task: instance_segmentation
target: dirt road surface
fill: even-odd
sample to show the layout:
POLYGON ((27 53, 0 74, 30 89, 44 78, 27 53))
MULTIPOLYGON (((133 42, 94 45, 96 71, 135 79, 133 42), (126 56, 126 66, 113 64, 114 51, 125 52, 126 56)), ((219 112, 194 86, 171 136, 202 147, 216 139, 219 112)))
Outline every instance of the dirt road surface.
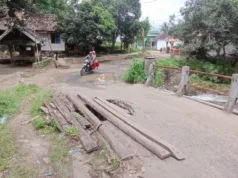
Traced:
MULTIPOLYGON (((90 96, 99 96, 108 99, 121 99, 130 102, 136 112, 132 119, 135 123, 140 124, 179 149, 183 152, 186 158, 184 161, 178 161, 172 158, 161 160, 144 149, 138 144, 138 150, 134 151, 142 158, 145 170, 145 178, 203 178, 234 178, 238 177, 238 117, 234 115, 229 115, 224 112, 196 102, 184 98, 180 98, 169 92, 153 88, 147 88, 142 85, 130 85, 122 83, 119 79, 128 66, 131 61, 115 61, 101 64, 100 69, 93 74, 80 78, 79 65, 75 65, 66 70, 56 69, 49 69, 39 73, 30 77, 22 77, 22 75, 10 74, 0 76, 1 88, 15 85, 21 81, 27 83, 34 83, 38 85, 59 91, 70 93, 84 93, 90 96), (10 79, 2 79, 7 76, 10 79)), ((23 74, 31 72, 25 70, 19 73, 23 74)))

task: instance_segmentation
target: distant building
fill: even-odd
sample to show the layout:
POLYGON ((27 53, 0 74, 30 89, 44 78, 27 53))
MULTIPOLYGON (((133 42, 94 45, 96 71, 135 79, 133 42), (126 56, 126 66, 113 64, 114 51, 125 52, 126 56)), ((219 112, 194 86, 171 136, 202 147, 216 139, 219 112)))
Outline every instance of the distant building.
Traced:
POLYGON ((49 14, 36 14, 26 19, 24 27, 13 25, 9 25, 7 19, 5 18, 0 19, 0 45, 8 45, 10 53, 17 51, 19 52, 19 56, 14 56, 13 57, 11 53, 11 59, 15 60, 19 59, 32 60, 39 59, 41 52, 58 52, 65 51, 65 43, 55 31, 54 29, 56 25, 56 16, 49 14))
MULTIPOLYGON (((149 48, 151 44, 150 43, 151 39, 155 38, 159 33, 158 31, 151 31, 146 35, 144 41, 145 39, 145 47, 149 48)), ((142 39, 141 39, 137 41, 137 48, 141 49, 142 47, 142 39)), ((156 42, 152 42, 152 47, 156 49, 156 42)))

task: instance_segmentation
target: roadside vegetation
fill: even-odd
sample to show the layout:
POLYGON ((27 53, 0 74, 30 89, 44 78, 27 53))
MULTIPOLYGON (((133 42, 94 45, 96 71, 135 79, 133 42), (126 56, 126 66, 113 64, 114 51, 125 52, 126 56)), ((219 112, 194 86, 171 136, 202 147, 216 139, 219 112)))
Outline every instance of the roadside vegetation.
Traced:
POLYGON ((69 173, 68 168, 70 161, 71 161, 68 154, 69 154, 69 149, 67 140, 64 136, 60 136, 56 134, 54 134, 52 140, 52 142, 49 149, 50 161, 52 165, 52 167, 54 171, 54 175, 61 178, 67 178, 69 177, 69 173))
MULTIPOLYGON (((180 68, 184 66, 189 66, 191 70, 196 70, 200 71, 205 72, 216 74, 218 73, 224 75, 228 75, 230 76, 237 71, 237 69, 233 67, 232 66, 232 65, 228 63, 224 63, 220 61, 216 64, 207 61, 203 61, 192 59, 188 60, 184 58, 172 58, 168 59, 160 59, 156 60, 156 65, 159 66, 167 66, 180 68)), ((194 75, 190 75, 189 82, 192 84, 197 84, 200 86, 217 90, 222 90, 220 91, 228 90, 230 86, 230 80, 228 79, 224 79, 217 77, 202 75, 196 75, 192 74, 194 75)), ((133 84, 136 83, 143 83, 146 81, 147 77, 144 71, 144 64, 143 60, 139 59, 134 59, 131 64, 127 71, 126 71, 122 77, 122 81, 133 84)), ((166 78, 171 70, 162 68, 156 67, 155 76, 155 85, 158 86, 163 86, 165 82, 166 78)), ((174 76, 168 75, 172 78, 174 76)))
MULTIPOLYGON (((17 87, 8 89, 1 91, 0 92, 0 118, 3 118, 4 115, 7 118, 11 118, 11 116, 15 114, 21 105, 25 98, 39 91, 39 87, 35 85, 26 85, 22 84, 17 87)), ((10 125, 8 120, 1 120, 2 122, 0 125, 0 172, 4 171, 6 169, 15 165, 12 161, 14 157, 15 157, 17 153, 17 149, 15 145, 15 134, 13 129, 10 125)), ((14 170, 17 171, 17 169, 14 170)))
MULTIPOLYGON (((63 136, 59 136, 57 133, 57 129, 55 123, 51 119, 51 124, 47 125, 45 121, 45 115, 38 108, 43 105, 44 101, 49 101, 50 99, 51 91, 43 89, 35 85, 29 85, 21 84, 19 86, 1 91, 0 92, 0 119, 6 116, 6 119, 0 123, 0 172, 5 172, 3 171, 8 170, 7 174, 9 178, 16 178, 35 177, 39 174, 37 169, 33 166, 21 162, 21 158, 18 152, 18 149, 15 142, 16 140, 16 136, 14 131, 10 123, 13 116, 17 113, 21 106, 25 101, 30 101, 30 114, 33 119, 31 121, 33 125, 39 134, 51 134, 50 137, 52 137, 52 142, 50 146, 49 155, 52 166, 54 171, 51 173, 60 177, 65 178, 69 175, 67 167, 70 162, 68 155, 69 149, 67 146, 67 138, 63 136)), ((79 139, 79 135, 74 134, 76 133, 75 129, 69 129, 66 133, 76 139, 79 139)))

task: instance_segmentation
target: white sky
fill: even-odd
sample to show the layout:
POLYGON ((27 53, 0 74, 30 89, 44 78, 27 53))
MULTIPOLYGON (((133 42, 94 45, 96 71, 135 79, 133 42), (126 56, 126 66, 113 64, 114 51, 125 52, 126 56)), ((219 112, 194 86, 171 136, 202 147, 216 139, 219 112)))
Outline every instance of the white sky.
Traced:
POLYGON ((178 18, 180 15, 179 11, 182 6, 183 8, 183 6, 186 1, 187 0, 139 0, 141 1, 142 9, 142 19, 149 17, 151 23, 154 27, 158 26, 164 22, 168 21, 169 16, 173 14, 175 14, 178 18))

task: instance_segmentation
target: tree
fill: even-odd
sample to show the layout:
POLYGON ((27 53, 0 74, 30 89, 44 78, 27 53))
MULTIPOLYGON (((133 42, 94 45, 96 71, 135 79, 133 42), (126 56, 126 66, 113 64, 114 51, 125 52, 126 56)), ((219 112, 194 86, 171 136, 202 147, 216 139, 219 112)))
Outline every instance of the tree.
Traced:
POLYGON ((115 30, 115 26, 114 21, 110 13, 106 10, 101 7, 102 6, 95 5, 90 1, 85 1, 73 7, 74 8, 73 13, 68 15, 61 19, 58 23, 57 31, 61 33, 62 38, 68 43, 76 45, 84 46, 88 47, 95 46, 99 45, 104 40, 109 38, 114 30, 115 30))
POLYGON ((166 34, 169 34, 171 29, 175 26, 175 18, 176 16, 175 15, 171 15, 170 17, 169 15, 169 22, 164 22, 160 27, 160 31, 166 34))
POLYGON ((203 59, 207 58, 207 53, 212 50, 214 50, 217 52, 217 56, 221 56, 220 52, 222 48, 223 54, 221 55, 226 55, 225 46, 230 43, 235 43, 236 39, 238 39, 237 22, 237 11, 238 9, 236 4, 232 2, 225 0, 189 0, 185 3, 185 7, 181 9, 181 14, 183 17, 183 19, 169 29, 171 35, 176 36, 184 40, 185 44, 185 49, 192 55, 194 55, 198 58, 203 59))
POLYGON ((140 31, 138 28, 140 28, 139 21, 139 19, 141 15, 141 5, 139 0, 92 0, 93 4, 96 4, 102 7, 107 7, 108 10, 112 16, 113 17, 116 28, 115 29, 111 35, 112 50, 114 49, 116 40, 118 36, 121 36, 123 41, 127 43, 128 43, 132 42, 136 40, 135 36, 136 37, 140 31))
POLYGON ((54 14, 60 17, 63 16, 68 15, 68 14, 70 11, 71 10, 70 5, 69 5, 67 0, 35 0, 35 7, 38 12, 48 14, 54 14))

